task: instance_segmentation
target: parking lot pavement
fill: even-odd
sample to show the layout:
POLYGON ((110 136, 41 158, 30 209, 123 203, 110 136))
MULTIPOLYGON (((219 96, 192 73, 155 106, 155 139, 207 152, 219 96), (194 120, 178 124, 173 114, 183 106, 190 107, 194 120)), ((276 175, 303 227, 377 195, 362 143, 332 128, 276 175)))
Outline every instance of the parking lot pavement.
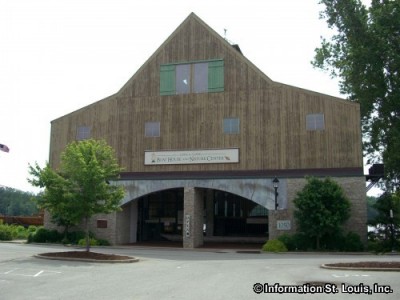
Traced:
POLYGON ((368 260, 399 261, 399 256, 288 254, 268 254, 242 253, 232 250, 219 249, 206 251, 202 250, 164 249, 126 247, 93 249, 92 251, 134 256, 140 258, 140 262, 132 264, 103 264, 46 260, 34 258, 34 254, 49 252, 67 251, 72 249, 60 246, 8 244, 0 242, 0 299, 143 299, 304 299, 364 299, 369 292, 374 299, 400 299, 400 272, 386 272, 326 270, 319 267, 322 263, 368 260), (310 282, 322 284, 319 289, 308 286, 310 282))

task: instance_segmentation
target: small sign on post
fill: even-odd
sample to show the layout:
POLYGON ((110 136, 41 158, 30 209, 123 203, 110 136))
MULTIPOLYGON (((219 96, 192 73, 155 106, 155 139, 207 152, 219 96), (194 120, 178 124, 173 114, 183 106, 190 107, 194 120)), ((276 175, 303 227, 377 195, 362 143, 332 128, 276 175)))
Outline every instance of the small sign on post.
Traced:
POLYGON ((185 235, 187 238, 190 237, 190 222, 191 216, 189 215, 185 215, 185 235))
POLYGON ((277 230, 291 230, 291 221, 289 220, 277 220, 277 230))

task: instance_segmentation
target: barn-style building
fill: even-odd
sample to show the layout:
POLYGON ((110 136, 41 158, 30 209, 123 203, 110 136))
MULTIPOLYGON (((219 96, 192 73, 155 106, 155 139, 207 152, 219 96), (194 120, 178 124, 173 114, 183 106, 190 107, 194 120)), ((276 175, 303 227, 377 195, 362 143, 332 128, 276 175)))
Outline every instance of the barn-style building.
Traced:
MULTIPOLYGON (((305 185, 305 176, 330 177, 340 184, 351 201, 351 218, 346 226, 366 240, 366 221, 365 180, 363 169, 359 105, 342 99, 272 81, 243 55, 238 45, 232 45, 192 13, 184 21, 116 94, 52 121, 51 128, 50 165, 57 169, 61 153, 69 142, 91 138, 104 139, 116 150, 119 162, 124 169, 119 181, 112 183, 125 186, 126 194, 121 204, 122 211, 94 217, 91 223, 91 229, 98 237, 107 239, 114 244, 136 243, 142 241, 179 240, 187 248, 197 247, 209 240, 261 241, 295 231, 296 225, 293 216, 295 194, 305 185)), ((50 227, 49 215, 45 215, 45 225, 50 227)))

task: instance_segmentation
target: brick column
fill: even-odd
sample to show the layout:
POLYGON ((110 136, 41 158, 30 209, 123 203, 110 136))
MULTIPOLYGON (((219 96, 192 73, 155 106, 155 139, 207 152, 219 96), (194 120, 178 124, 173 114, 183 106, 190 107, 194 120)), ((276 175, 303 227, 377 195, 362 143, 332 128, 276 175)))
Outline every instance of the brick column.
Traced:
POLYGON ((183 248, 195 248, 203 245, 203 211, 204 207, 203 198, 203 190, 189 187, 184 189, 184 203, 183 226, 183 248))
POLYGON ((269 210, 268 214, 269 224, 269 239, 275 239, 279 236, 286 233, 289 234, 294 234, 296 231, 295 224, 293 220, 293 216, 291 211, 285 209, 283 210, 269 210), (278 222, 282 222, 279 225, 282 227, 278 228, 278 222))

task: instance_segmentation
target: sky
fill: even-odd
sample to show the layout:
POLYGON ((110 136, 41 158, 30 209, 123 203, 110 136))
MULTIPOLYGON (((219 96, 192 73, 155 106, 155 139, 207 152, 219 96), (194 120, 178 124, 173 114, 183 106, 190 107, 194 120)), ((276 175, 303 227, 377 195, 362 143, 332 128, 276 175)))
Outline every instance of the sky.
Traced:
POLYGON ((218 33, 239 46, 245 56, 270 78, 275 81, 335 96, 345 97, 339 94, 338 81, 330 78, 328 74, 312 67, 310 62, 313 58, 315 48, 319 46, 321 36, 329 37, 331 33, 323 20, 319 20, 319 12, 323 9, 318 0, 200 0, 140 0, 0 0, 0 143, 10 147, 10 153, 0 152, 0 184, 24 191, 39 192, 27 182, 29 165, 36 162, 43 167, 48 160, 51 121, 115 93, 124 85, 192 11, 218 33))

